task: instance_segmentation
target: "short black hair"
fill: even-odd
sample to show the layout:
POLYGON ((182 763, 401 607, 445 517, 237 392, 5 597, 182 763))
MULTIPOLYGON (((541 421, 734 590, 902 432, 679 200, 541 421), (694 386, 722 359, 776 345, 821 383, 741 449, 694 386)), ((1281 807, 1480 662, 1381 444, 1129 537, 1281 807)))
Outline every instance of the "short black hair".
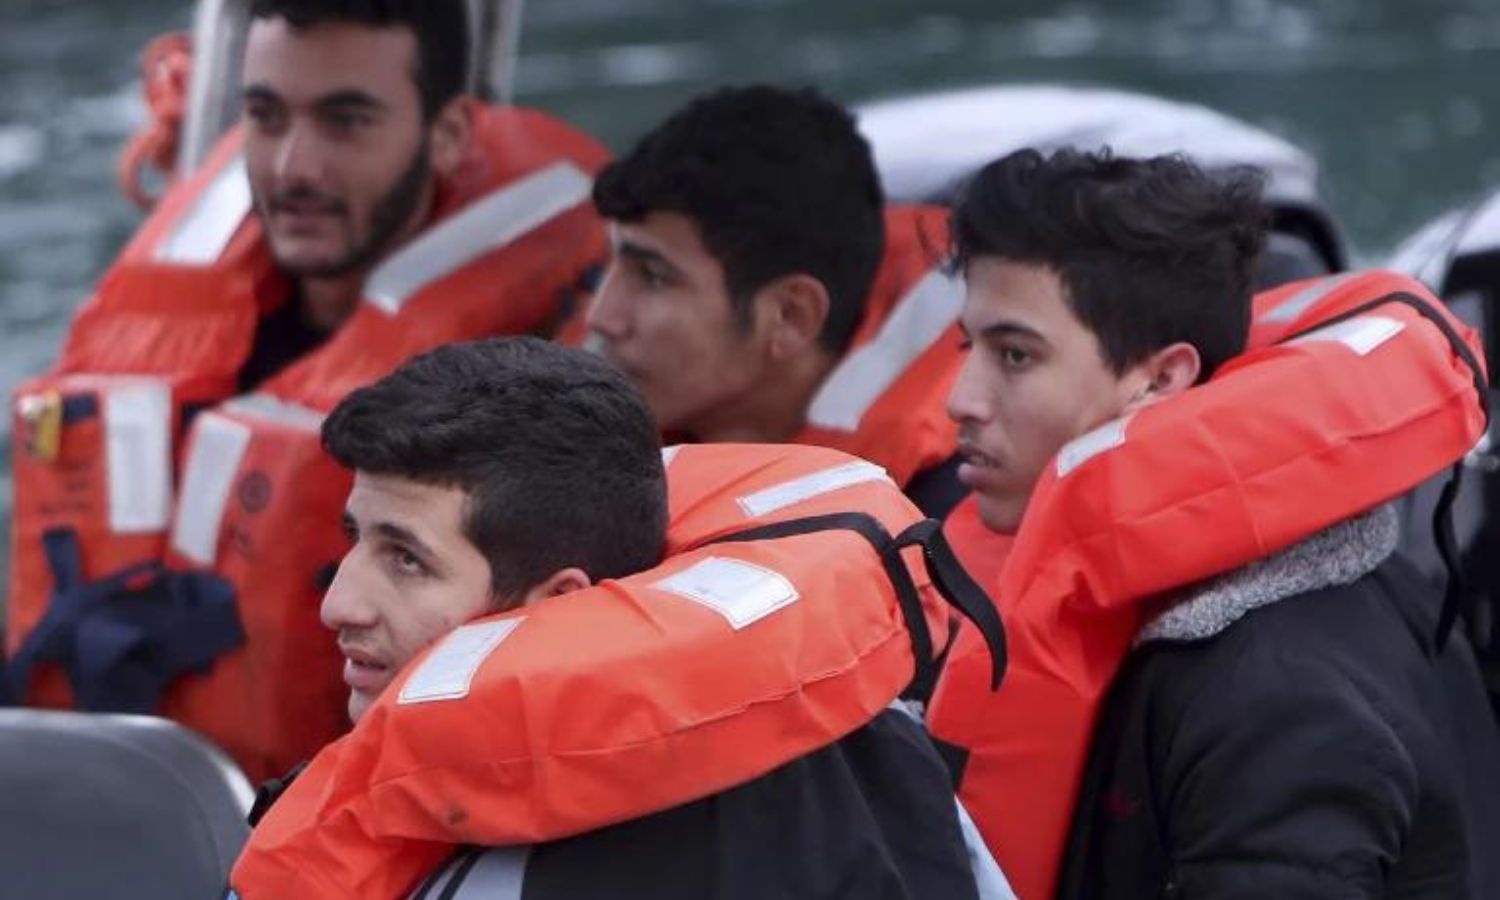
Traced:
POLYGON ((293 28, 302 29, 326 22, 344 22, 379 27, 407 27, 415 34, 418 50, 417 71, 413 74, 421 97, 424 116, 430 120, 450 100, 464 91, 468 68, 469 46, 469 21, 464 0, 251 0, 251 19, 284 18, 293 28))
POLYGON ((715 90, 691 101, 599 174, 592 195, 600 215, 616 221, 635 222, 656 211, 683 213, 694 222, 706 248, 723 267, 727 290, 741 326, 749 323, 751 296, 774 279, 801 272, 820 280, 830 296, 830 309, 818 342, 831 353, 842 353, 858 325, 884 249, 883 196, 869 145, 845 109, 813 90, 756 85, 715 90))
POLYGON ((986 165, 970 180, 951 215, 954 266, 962 272, 976 256, 1044 266, 1058 275, 1073 313, 1097 336, 1109 365, 1117 374, 1179 340, 1195 346, 1202 360, 1200 379, 1206 380, 1222 363, 1244 351, 1250 325, 1252 284, 1270 215, 1262 201, 1262 176, 1248 168, 1209 174, 1179 155, 1138 159, 1064 149, 1047 156, 1027 148, 986 165))
POLYGON ((355 471, 462 489, 468 494, 463 533, 489 562, 494 595, 504 601, 524 592, 560 569, 577 566, 595 581, 643 572, 661 560, 666 524, 666 486, 658 430, 640 393, 621 373, 594 355, 529 337, 507 337, 447 345, 411 359, 384 378, 349 394, 322 424, 322 445, 340 464, 355 471))

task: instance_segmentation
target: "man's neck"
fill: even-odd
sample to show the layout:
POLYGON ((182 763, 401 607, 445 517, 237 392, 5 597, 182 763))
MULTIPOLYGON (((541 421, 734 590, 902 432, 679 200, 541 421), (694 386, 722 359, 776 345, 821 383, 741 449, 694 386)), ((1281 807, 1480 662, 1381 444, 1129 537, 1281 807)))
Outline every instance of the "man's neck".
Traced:
POLYGON ((747 391, 710 411, 687 429, 694 440, 707 443, 782 443, 794 440, 805 427, 808 407, 837 360, 820 349, 815 348, 789 364, 768 368, 761 378, 747 391))
POLYGON ((367 272, 361 271, 335 278, 302 278, 298 284, 302 323, 318 332, 330 333, 340 327, 351 314, 360 300, 367 272))

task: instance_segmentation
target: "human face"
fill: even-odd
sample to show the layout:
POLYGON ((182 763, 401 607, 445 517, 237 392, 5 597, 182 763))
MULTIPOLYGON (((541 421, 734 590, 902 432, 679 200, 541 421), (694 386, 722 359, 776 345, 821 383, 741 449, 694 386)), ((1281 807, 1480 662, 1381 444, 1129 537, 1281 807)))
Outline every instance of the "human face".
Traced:
POLYGON ((1142 384, 1142 375, 1134 369, 1118 376, 1107 363, 1097 336, 1071 311, 1061 279, 1048 267, 979 256, 968 265, 966 294, 960 322, 971 348, 948 399, 948 414, 960 425, 960 481, 974 490, 980 519, 992 530, 1011 534, 1018 528, 1029 497, 1045 466, 1065 443, 1120 415, 1142 384))
POLYGON ((725 282, 723 267, 704 246, 692 219, 674 212, 654 212, 633 223, 616 222, 611 225, 612 260, 587 317, 590 345, 623 370, 643 393, 662 431, 692 437, 706 437, 733 406, 752 392, 761 378, 764 358, 756 330, 737 321, 725 282))
POLYGON ((323 625, 337 632, 339 648, 345 658, 344 679, 350 688, 349 715, 355 722, 407 662, 428 644, 465 622, 497 608, 491 588, 491 572, 487 560, 462 532, 467 494, 461 489, 423 484, 395 476, 384 476, 358 472, 345 508, 345 526, 352 543, 321 605, 323 625))
POLYGON ((295 30, 283 18, 255 19, 249 32, 244 65, 244 150, 251 191, 273 255, 281 268, 294 277, 329 278, 361 272, 418 228, 430 202, 433 180, 428 151, 429 135, 415 78, 418 49, 415 35, 407 28, 326 22, 295 30))

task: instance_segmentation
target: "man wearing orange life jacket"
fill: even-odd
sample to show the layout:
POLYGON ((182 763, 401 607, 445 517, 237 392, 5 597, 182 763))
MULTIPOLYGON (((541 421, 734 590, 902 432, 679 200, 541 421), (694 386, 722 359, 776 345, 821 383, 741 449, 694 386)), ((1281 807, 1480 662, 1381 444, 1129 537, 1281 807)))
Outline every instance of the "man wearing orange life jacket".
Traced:
MULTIPOLYGON (((673 453, 670 510, 656 430, 642 399, 618 371, 588 354, 527 337, 451 345, 414 359, 383 380, 353 393, 327 418, 322 435, 331 454, 356 472, 344 519, 353 544, 321 606, 345 659, 354 731, 322 752, 262 817, 230 881, 240 898, 554 898, 999 898, 1011 896, 980 845, 970 843, 944 769, 914 716, 885 707, 913 673, 906 623, 890 601, 882 557, 855 531, 800 529, 828 509, 865 509, 873 531, 917 517, 877 467, 823 449, 713 446, 673 453), (833 587, 862 588, 872 604, 832 597, 833 587), (680 546, 693 531, 719 540, 704 548, 680 546), (757 521, 779 529, 763 541, 744 526, 757 521), (786 480, 800 458, 815 461, 807 476, 786 480)), ((941 606, 920 600, 921 628, 945 626, 941 606)))
POLYGON ((1483 431, 1482 370, 1469 334, 1415 281, 1378 272, 1279 289, 1250 306, 1249 275, 1259 243, 1257 189, 1240 178, 1218 183, 1180 159, 1122 160, 1063 151, 1049 158, 1025 151, 993 163, 976 177, 954 215, 956 258, 969 283, 962 320, 973 347, 948 404, 961 429, 962 480, 974 488, 984 524, 1015 539, 991 589, 1008 624, 1008 681, 993 695, 977 683, 984 654, 960 635, 928 713, 933 736, 946 743, 965 800, 1021 897, 1495 896, 1500 868, 1482 848, 1500 825, 1500 746, 1467 644, 1440 612, 1443 603, 1397 558, 1390 500, 1459 459, 1483 431))
POLYGON ((943 413, 943 400, 959 361, 954 325, 962 289, 937 264, 944 243, 944 213, 925 207, 886 207, 868 145, 845 110, 812 91, 756 86, 718 90, 693 100, 601 172, 593 191, 596 208, 610 223, 613 258, 587 316, 589 341, 637 382, 669 437, 698 442, 794 442, 839 448, 882 464, 928 514, 940 515, 961 493, 953 479, 954 428, 943 413))
POLYGON ((10 615, 11 684, 32 703, 167 714, 203 732, 230 752, 253 778, 278 773, 343 730, 337 656, 324 640, 313 610, 344 544, 335 522, 348 479, 317 446, 317 423, 339 398, 413 354, 448 341, 490 334, 544 331, 564 312, 561 296, 604 256, 603 232, 585 201, 593 172, 608 154, 594 141, 533 111, 482 107, 464 93, 468 7, 460 0, 394 2, 258 0, 252 7, 243 72, 244 116, 201 171, 170 191, 78 314, 54 371, 18 389, 15 520, 10 615))

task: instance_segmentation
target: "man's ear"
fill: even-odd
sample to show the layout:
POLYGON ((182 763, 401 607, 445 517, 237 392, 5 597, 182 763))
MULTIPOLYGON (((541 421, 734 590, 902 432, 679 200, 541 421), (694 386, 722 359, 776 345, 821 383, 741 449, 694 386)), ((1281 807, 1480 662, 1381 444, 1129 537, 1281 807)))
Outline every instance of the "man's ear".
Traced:
POLYGON ((811 275, 800 273, 777 278, 762 288, 757 299, 757 315, 767 336, 766 346, 773 362, 794 358, 816 343, 828 318, 831 300, 824 284, 811 275))
POLYGON ((438 177, 448 177, 457 171, 469 158, 475 112, 473 98, 467 95, 459 95, 452 98, 441 108, 428 126, 430 164, 438 177))
POLYGON ((1134 369, 1136 386, 1134 395, 1125 404, 1122 414, 1129 414, 1152 404, 1184 392, 1197 383, 1201 370, 1201 359, 1196 348, 1186 342, 1178 342, 1158 351, 1134 369))
POLYGON ((576 567, 568 567, 555 572, 528 590, 523 598, 522 605, 529 606, 552 597, 584 589, 591 586, 592 582, 588 575, 581 569, 576 567))

